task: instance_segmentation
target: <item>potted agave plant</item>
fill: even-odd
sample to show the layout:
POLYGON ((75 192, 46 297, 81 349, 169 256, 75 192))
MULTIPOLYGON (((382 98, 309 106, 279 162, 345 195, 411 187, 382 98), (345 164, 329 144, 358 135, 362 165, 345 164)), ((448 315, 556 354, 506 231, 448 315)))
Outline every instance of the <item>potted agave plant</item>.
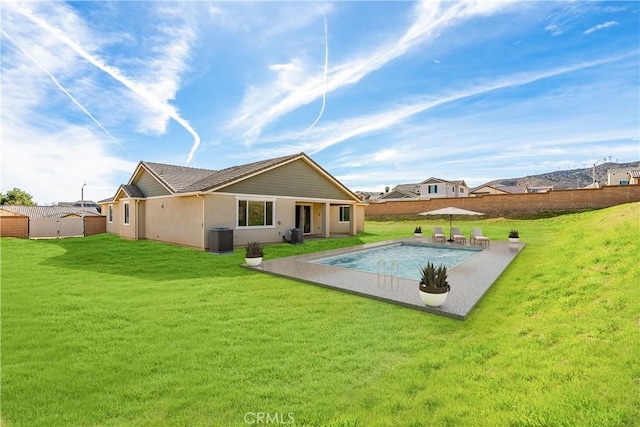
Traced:
POLYGON ((509 237, 509 242, 513 243, 517 243, 519 240, 519 233, 517 230, 513 229, 509 232, 508 239, 509 237))
POLYGON ((245 264, 249 266, 257 266, 261 264, 263 257, 263 248, 259 242, 249 242, 246 247, 245 264))
POLYGON ((450 287, 447 280, 447 268, 443 265, 436 267, 429 261, 426 266, 421 268, 421 278, 419 286, 419 292, 422 300, 427 306, 436 307, 441 306, 445 301, 450 290, 450 287))
POLYGON ((414 236, 417 237, 422 237, 422 231, 421 226, 417 226, 414 231, 414 236))

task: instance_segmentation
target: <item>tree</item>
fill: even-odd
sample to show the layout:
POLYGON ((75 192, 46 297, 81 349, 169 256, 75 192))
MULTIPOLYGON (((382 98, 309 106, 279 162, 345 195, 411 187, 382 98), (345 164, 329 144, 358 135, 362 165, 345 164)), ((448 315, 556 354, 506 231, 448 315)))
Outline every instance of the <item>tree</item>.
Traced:
POLYGON ((36 206, 36 203, 32 199, 33 196, 18 188, 14 188, 13 190, 10 190, 5 194, 0 193, 0 205, 15 205, 32 206, 36 206))

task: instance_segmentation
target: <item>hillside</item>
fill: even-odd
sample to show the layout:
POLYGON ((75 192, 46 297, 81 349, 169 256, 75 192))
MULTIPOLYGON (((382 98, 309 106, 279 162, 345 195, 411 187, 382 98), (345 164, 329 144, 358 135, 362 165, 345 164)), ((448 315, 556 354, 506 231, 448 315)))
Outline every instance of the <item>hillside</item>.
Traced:
MULTIPOLYGON (((588 185, 592 184, 592 167, 578 169, 564 170, 523 177, 494 180, 485 185, 495 185, 500 184, 510 186, 516 186, 525 185, 530 187, 547 186, 553 186, 554 189, 568 189, 583 188, 588 185)), ((637 162, 621 163, 609 162, 596 166, 595 171, 595 180, 601 184, 606 184, 607 180, 607 169, 640 167, 640 161, 637 162)))

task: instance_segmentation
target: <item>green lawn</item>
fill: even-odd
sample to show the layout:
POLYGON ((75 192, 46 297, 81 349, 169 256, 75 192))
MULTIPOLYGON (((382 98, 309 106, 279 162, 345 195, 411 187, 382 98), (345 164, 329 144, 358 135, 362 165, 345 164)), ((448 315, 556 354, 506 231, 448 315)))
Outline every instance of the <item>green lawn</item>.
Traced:
MULTIPOLYGON (((527 220, 489 219, 457 222, 465 234, 478 225, 492 239, 506 240, 508 231, 516 227, 527 246, 491 288, 465 322, 241 269, 244 252, 220 256, 153 242, 123 240, 107 234, 80 239, 36 241, 1 238, 1 383, 2 426, 258 425, 257 420, 302 425, 363 426, 484 425, 545 426, 601 426, 638 425, 640 418, 640 300, 640 202, 598 211, 527 220)), ((365 233, 353 238, 310 241, 301 246, 279 245, 265 248, 266 259, 412 235, 416 224, 426 229, 446 222, 420 218, 395 222, 367 221, 365 233)))

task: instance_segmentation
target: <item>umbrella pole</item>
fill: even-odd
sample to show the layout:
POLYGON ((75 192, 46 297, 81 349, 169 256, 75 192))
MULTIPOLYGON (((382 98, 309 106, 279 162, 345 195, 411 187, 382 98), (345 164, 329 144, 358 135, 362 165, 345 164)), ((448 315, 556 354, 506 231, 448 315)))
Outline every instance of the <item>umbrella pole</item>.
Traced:
POLYGON ((451 214, 449 215, 450 219, 450 237, 449 242, 453 242, 452 231, 452 216, 451 214))

